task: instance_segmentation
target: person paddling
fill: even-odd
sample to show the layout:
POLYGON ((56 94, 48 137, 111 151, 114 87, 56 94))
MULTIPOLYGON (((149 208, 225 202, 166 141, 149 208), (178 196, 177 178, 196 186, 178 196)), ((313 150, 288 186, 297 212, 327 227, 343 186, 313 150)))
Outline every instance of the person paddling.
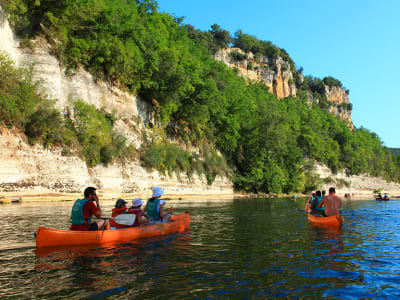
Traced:
MULTIPOLYGON (((121 198, 116 201, 115 208, 112 209, 112 218, 114 218, 121 214, 127 213, 127 209, 126 205, 128 202, 121 198)), ((123 228, 132 227, 128 225, 123 225, 118 223, 113 220, 110 220, 110 223, 111 229, 123 228)))
POLYGON ((96 193, 96 188, 92 187, 87 187, 84 191, 84 199, 78 199, 75 201, 71 211, 71 220, 72 224, 69 230, 88 231, 94 231, 106 229, 106 230, 110 229, 110 225, 109 221, 105 219, 101 219, 96 222, 92 222, 92 217, 94 214, 97 218, 101 218, 101 208, 99 203, 99 199, 96 193), (96 202, 96 204, 93 203, 96 202))
POLYGON ((323 214, 326 218, 327 217, 335 215, 340 215, 341 199, 340 197, 336 196, 335 188, 331 187, 330 189, 329 187, 329 194, 322 199, 318 206, 320 208, 325 207, 325 210, 323 214))
POLYGON ((311 214, 316 215, 323 215, 324 208, 319 208, 319 205, 321 201, 323 198, 322 194, 320 190, 318 190, 317 192, 316 190, 316 195, 314 199, 312 200, 311 205, 311 214))
POLYGON ((152 192, 153 192, 152 197, 148 199, 146 204, 144 208, 144 210, 150 218, 151 217, 154 221, 159 222, 169 222, 171 218, 171 213, 169 212, 165 212, 164 210, 165 204, 165 200, 160 199, 164 192, 160 187, 153 187, 152 192))
POLYGON ((146 214, 142 211, 141 207, 144 202, 143 202, 141 198, 136 198, 132 200, 132 207, 129 208, 128 213, 131 214, 135 214, 136 216, 133 226, 134 227, 142 225, 146 225, 153 220, 152 219, 152 218, 147 219, 146 214))

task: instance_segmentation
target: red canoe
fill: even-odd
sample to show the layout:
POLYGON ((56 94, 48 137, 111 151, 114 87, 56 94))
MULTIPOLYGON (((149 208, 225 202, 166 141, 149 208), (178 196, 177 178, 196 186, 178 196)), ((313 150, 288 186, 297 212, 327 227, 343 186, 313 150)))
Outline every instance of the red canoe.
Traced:
POLYGON ((51 246, 65 246, 78 245, 97 244, 99 245, 112 242, 123 242, 166 234, 178 232, 183 232, 189 229, 190 219, 190 213, 184 213, 179 215, 173 216, 170 222, 153 225, 114 230, 94 231, 79 231, 63 230, 39 227, 36 233, 36 244, 37 248, 51 246))
POLYGON ((313 224, 317 225, 336 226, 341 226, 343 223, 343 217, 340 215, 336 215, 328 217, 319 217, 308 214, 308 221, 312 223, 313 224))

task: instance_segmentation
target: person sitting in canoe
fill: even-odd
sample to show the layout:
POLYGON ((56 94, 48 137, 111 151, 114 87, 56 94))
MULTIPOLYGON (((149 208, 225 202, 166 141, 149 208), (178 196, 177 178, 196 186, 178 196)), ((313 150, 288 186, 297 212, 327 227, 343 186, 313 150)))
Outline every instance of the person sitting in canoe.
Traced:
POLYGON ((330 189, 329 187, 329 194, 322 199, 318 206, 320 208, 325 207, 325 210, 323 214, 326 217, 337 215, 340 215, 341 199, 340 197, 336 196, 335 188, 331 187, 330 189))
MULTIPOLYGON (((127 209, 126 205, 128 202, 121 198, 116 201, 115 208, 112 209, 112 218, 114 218, 118 216, 118 215, 125 214, 127 213, 127 209)), ((131 227, 131 226, 120 224, 115 221, 112 219, 110 222, 111 229, 114 229, 131 227)))
POLYGON ((312 191, 310 195, 308 200, 307 201, 305 206, 305 210, 308 211, 311 209, 311 204, 314 199, 316 196, 315 191, 312 191))
POLYGON ((314 199, 312 200, 311 205, 311 214, 318 215, 322 215, 324 210, 324 208, 320 208, 318 207, 320 203, 323 198, 322 194, 320 190, 318 190, 317 192, 316 190, 316 195, 314 199))
POLYGON ((164 210, 165 204, 165 200, 160 199, 160 198, 164 192, 160 187, 153 187, 152 192, 153 192, 152 197, 148 199, 146 204, 144 208, 144 210, 150 218, 157 222, 169 222, 171 218, 171 212, 165 212, 164 210))
POLYGON ((109 221, 105 219, 101 219, 96 222, 92 222, 92 217, 94 214, 97 218, 101 218, 101 208, 99 203, 99 199, 96 193, 96 188, 92 187, 87 187, 84 191, 84 199, 78 199, 75 201, 71 211, 71 219, 72 224, 69 230, 88 231, 94 231, 106 229, 106 230, 110 229, 110 225, 109 221), (93 203, 96 202, 96 204, 93 203))
POLYGON ((142 225, 146 225, 153 220, 151 219, 153 218, 147 218, 145 213, 142 211, 141 207, 144 202, 143 202, 141 198, 136 198, 132 200, 132 207, 129 208, 128 213, 131 214, 135 214, 136 216, 133 226, 134 227, 142 225))

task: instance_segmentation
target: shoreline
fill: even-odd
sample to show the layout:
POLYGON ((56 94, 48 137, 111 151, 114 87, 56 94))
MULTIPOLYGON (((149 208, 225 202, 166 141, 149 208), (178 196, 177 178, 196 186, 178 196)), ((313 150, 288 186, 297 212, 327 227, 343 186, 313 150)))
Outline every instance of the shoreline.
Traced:
MULTIPOLYGON (((0 204, 15 203, 20 203, 24 202, 28 203, 35 202, 55 202, 74 201, 79 198, 83 197, 82 193, 67 193, 47 191, 37 191, 27 190, 29 191, 11 192, 0 192, 0 204)), ((230 200, 244 198, 280 198, 291 197, 294 195, 299 198, 308 197, 308 195, 299 193, 289 194, 260 194, 224 193, 168 193, 166 190, 165 197, 166 200, 189 200, 200 201, 205 199, 210 200, 230 200)), ((355 191, 337 190, 336 194, 344 200, 375 200, 375 195, 372 190, 363 190, 355 191), (348 198, 344 196, 346 193, 352 196, 348 198)), ((123 193, 119 194, 115 193, 104 193, 98 192, 101 200, 108 201, 118 200, 118 198, 129 199, 138 198, 147 199, 151 197, 151 193, 123 193)), ((391 199, 400 199, 400 190, 395 190, 391 191, 383 191, 389 193, 391 199)))

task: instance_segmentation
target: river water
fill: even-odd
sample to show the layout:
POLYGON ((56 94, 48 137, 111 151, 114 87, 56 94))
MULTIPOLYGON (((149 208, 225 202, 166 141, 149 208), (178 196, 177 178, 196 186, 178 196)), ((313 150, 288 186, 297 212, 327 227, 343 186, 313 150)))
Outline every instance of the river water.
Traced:
MULTIPOLYGON (((0 299, 58 299, 62 298, 75 299, 180 299, 184 298, 207 299, 232 298, 319 298, 340 299, 379 298, 386 299, 400 296, 400 201, 365 201, 343 200, 342 211, 346 224, 340 229, 319 228, 310 226, 303 210, 305 199, 290 200, 283 198, 271 199, 245 199, 226 201, 211 200, 197 201, 167 201, 174 206, 174 213, 189 211, 191 215, 191 223, 189 232, 169 235, 110 246, 36 249, 33 234, 39 226, 64 229, 69 227, 69 219, 72 202, 15 204, 0 206, 0 299)), ((111 212, 113 202, 102 202, 104 212, 111 212)))

